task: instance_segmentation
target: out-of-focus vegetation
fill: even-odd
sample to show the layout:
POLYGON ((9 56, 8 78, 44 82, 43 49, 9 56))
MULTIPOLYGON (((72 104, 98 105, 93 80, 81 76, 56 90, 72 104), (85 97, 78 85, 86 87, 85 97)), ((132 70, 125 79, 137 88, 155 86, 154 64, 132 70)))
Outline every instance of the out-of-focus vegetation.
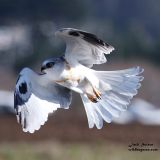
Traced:
MULTIPOLYGON (((54 31, 62 27, 74 27, 92 32, 97 34, 115 47, 118 54, 114 54, 112 55, 118 58, 128 58, 132 57, 144 58, 152 61, 158 63, 160 59, 159 49, 160 43, 160 23, 159 19, 160 13, 160 1, 136 0, 135 1, 119 0, 103 0, 99 1, 93 0, 73 0, 69 1, 61 0, 41 0, 37 1, 27 0, 0 0, 0 19, 1 21, 0 30, 3 31, 9 26, 11 31, 13 26, 20 26, 16 33, 19 34, 18 30, 23 29, 25 39, 19 41, 25 41, 28 45, 22 47, 26 49, 21 49, 16 43, 10 50, 13 55, 18 57, 12 59, 12 65, 16 70, 26 65, 34 65, 38 62, 40 62, 44 59, 62 53, 64 46, 60 45, 60 41, 54 38, 54 31)), ((3 55, 7 50, 0 50, 0 57, 4 62, 8 63, 8 56, 3 55)))
POLYGON ((153 159, 155 160, 159 160, 160 153, 158 152, 153 152, 155 151, 149 152, 146 151, 142 152, 134 152, 128 151, 128 146, 126 145, 115 144, 105 143, 95 143, 95 142, 90 144, 86 143, 74 143, 66 144, 51 142, 41 142, 37 143, 31 144, 24 143, 12 144, 8 144, 0 145, 0 160, 45 160, 76 160, 128 160, 149 160, 153 159))

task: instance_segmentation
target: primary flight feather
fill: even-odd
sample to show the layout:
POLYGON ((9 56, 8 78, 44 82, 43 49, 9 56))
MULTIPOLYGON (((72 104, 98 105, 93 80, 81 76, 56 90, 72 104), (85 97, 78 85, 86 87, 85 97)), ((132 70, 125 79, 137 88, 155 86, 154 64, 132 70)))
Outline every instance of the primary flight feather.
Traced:
POLYGON ((23 131, 32 133, 47 121, 48 114, 53 112, 60 108, 68 109, 71 102, 72 91, 78 92, 82 99, 86 112, 88 120, 89 128, 93 128, 95 124, 98 129, 101 129, 103 125, 103 120, 109 123, 112 121, 113 117, 118 117, 122 111, 126 110, 133 96, 137 94, 137 89, 141 86, 140 82, 144 79, 140 75, 143 71, 143 69, 139 67, 134 67, 129 69, 114 71, 97 71, 90 68, 95 64, 101 64, 106 62, 105 54, 110 54, 115 48, 98 38, 96 35, 83 31, 71 28, 63 28, 56 32, 55 35, 63 39, 66 43, 66 49, 65 53, 62 57, 49 59, 44 61, 41 67, 41 74, 38 74, 27 68, 23 69, 20 73, 16 84, 15 95, 15 108, 17 115, 18 122, 22 124, 23 131))

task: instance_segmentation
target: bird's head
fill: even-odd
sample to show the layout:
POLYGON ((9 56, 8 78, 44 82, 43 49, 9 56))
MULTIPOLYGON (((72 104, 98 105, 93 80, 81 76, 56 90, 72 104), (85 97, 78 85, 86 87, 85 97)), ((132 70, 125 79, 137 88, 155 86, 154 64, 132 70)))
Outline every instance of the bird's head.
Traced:
POLYGON ((65 61, 63 59, 63 57, 59 57, 61 58, 52 58, 44 61, 41 66, 41 71, 42 73, 46 73, 52 71, 53 73, 54 69, 55 67, 55 71, 56 69, 58 71, 61 65, 61 62, 65 61))
POLYGON ((46 70, 48 70, 54 67, 54 66, 56 62, 54 59, 48 59, 50 60, 46 60, 42 63, 41 70, 42 73, 46 73, 46 70))

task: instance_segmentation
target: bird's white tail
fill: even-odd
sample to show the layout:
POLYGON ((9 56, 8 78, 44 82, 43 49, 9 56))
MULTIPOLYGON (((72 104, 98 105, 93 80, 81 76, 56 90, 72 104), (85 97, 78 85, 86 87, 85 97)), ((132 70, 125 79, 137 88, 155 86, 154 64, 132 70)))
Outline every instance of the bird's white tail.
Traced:
POLYGON ((126 110, 128 105, 133 97, 133 96, 137 94, 137 89, 141 87, 140 81, 142 81, 143 77, 139 75, 143 72, 143 69, 139 67, 135 67, 130 69, 115 71, 94 71, 94 73, 99 80, 99 87, 98 89, 101 93, 101 99, 96 103, 91 102, 85 94, 81 94, 81 96, 87 115, 88 120, 89 128, 93 128, 95 124, 98 129, 101 129, 103 125, 103 120, 109 123, 111 122, 113 117, 117 117, 119 116, 121 112, 126 110))

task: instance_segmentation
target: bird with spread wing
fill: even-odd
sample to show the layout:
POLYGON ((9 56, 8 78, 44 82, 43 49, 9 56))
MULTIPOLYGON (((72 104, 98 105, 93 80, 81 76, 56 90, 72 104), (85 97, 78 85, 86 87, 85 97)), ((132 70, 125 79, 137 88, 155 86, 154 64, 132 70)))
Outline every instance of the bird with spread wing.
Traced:
POLYGON ((54 112, 59 108, 68 109, 72 99, 72 91, 78 92, 82 99, 88 120, 89 128, 93 128, 95 126, 100 130, 103 126, 103 120, 109 123, 112 121, 113 117, 118 117, 122 111, 126 110, 133 96, 137 94, 137 89, 141 86, 140 82, 144 78, 140 75, 143 71, 143 68, 137 67, 123 70, 111 71, 98 71, 91 69, 94 64, 101 64, 107 62, 105 54, 110 54, 114 49, 112 46, 98 38, 96 35, 83 31, 71 28, 64 28, 57 31, 55 35, 63 39, 66 43, 66 48, 65 53, 62 57, 49 59, 44 61, 41 67, 41 73, 36 73, 29 68, 25 68, 21 71, 17 80, 14 96, 14 107, 16 111, 18 122, 22 125, 23 131, 33 133, 35 130, 39 130, 41 126, 47 121, 49 114, 54 112))

